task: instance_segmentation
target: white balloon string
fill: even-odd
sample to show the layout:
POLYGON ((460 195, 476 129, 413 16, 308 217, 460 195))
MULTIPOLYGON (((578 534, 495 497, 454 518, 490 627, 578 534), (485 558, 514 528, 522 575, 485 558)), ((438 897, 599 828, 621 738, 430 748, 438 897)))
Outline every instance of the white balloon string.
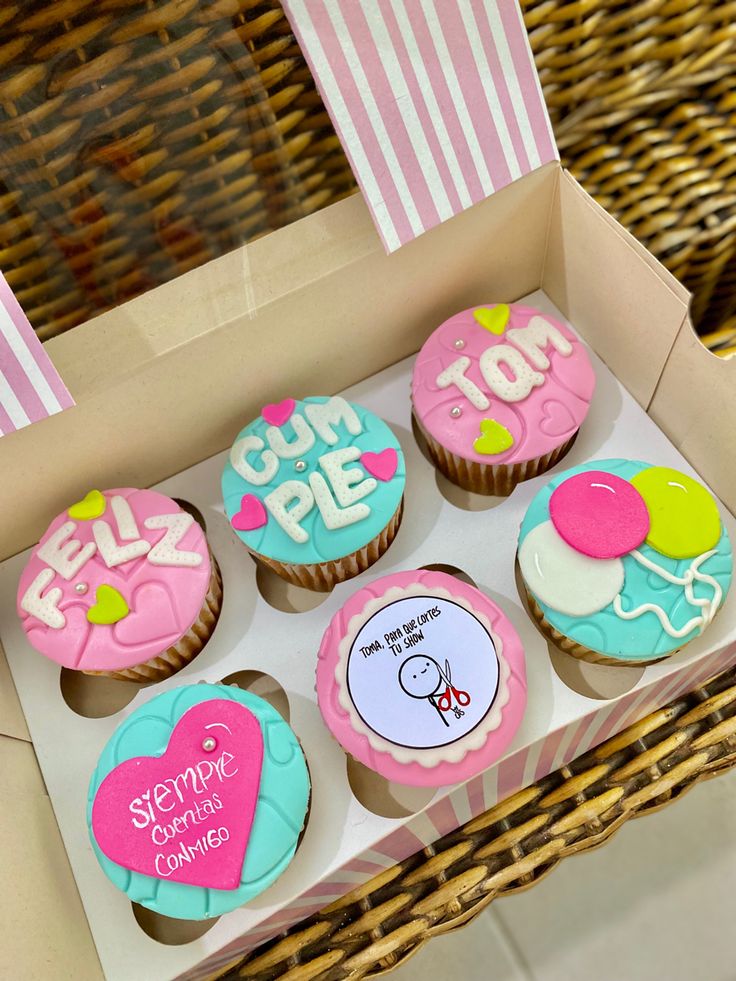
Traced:
POLYGON ((713 619, 722 601, 722 588, 715 578, 699 570, 700 565, 716 553, 716 549, 709 550, 694 559, 684 576, 677 576, 634 549, 629 554, 641 565, 670 583, 683 586, 686 599, 689 605, 701 608, 701 614, 693 618, 680 628, 675 628, 662 608, 652 603, 647 603, 628 611, 623 608, 620 595, 613 600, 614 612, 624 620, 633 620, 647 612, 653 613, 658 619, 663 629, 672 637, 678 639, 688 635, 694 628, 699 628, 701 633, 713 619), (693 587, 694 579, 709 585, 714 590, 711 599, 695 597, 693 587))

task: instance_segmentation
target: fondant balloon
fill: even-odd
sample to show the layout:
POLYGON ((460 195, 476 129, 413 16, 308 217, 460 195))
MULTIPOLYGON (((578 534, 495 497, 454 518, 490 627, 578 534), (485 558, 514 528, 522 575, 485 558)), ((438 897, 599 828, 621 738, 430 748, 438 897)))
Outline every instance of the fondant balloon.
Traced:
POLYGON ((662 467, 651 467, 634 476, 631 481, 645 501, 650 517, 650 527, 646 538, 647 544, 664 555, 676 559, 695 557, 714 548, 720 539, 722 531, 719 513, 714 499, 707 489, 688 476, 674 469, 662 467))
POLYGON ((590 470, 575 474, 559 485, 552 494, 549 504, 550 516, 556 530, 566 543, 578 552, 597 559, 620 558, 643 543, 649 530, 650 520, 646 504, 640 493, 630 482, 610 473, 597 470, 590 470))
POLYGON ((620 558, 594 559, 572 548, 560 537, 550 520, 535 527, 522 542, 518 552, 519 563, 526 585, 539 600, 559 612, 570 616, 583 617, 605 609, 622 590, 624 579, 624 567, 620 558))

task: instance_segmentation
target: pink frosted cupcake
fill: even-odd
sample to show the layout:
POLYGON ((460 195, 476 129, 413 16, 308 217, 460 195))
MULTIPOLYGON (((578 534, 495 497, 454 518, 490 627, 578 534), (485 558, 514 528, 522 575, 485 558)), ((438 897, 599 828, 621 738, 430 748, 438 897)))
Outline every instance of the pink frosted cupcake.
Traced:
POLYGON ((184 667, 199 653, 211 634, 219 614, 222 592, 219 570, 199 524, 173 500, 155 491, 125 488, 102 492, 94 490, 56 518, 34 549, 20 579, 16 606, 29 642, 44 655, 63 666, 87 673, 143 682, 161 680, 184 667))
POLYGON ((479 590, 445 573, 421 570, 388 575, 358 590, 331 621, 320 647, 317 674, 318 705, 328 727, 347 753, 389 780, 411 785, 440 786, 465 781, 500 759, 519 726, 526 704, 525 656, 519 636, 501 609, 479 590))
POLYGON ((516 484, 546 471, 567 454, 588 411, 595 385, 595 375, 584 346, 568 327, 534 308, 520 305, 498 304, 467 309, 447 320, 430 335, 418 355, 413 372, 412 397, 414 417, 435 465, 451 481, 472 492, 507 496, 516 484))

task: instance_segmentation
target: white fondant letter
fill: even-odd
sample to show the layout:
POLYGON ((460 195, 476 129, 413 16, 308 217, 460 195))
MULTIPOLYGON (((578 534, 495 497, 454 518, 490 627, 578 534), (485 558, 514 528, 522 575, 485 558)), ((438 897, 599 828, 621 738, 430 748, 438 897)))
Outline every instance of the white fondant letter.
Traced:
POLYGON ((112 568, 131 560, 147 554, 151 544, 142 538, 124 545, 118 545, 109 524, 101 519, 93 523, 93 534, 100 554, 108 568, 112 568))
POLYGON ((338 437, 332 428, 343 422, 349 434, 354 436, 362 434, 362 426, 360 420, 352 406, 344 399, 338 396, 334 396, 324 403, 306 403, 304 410, 308 420, 320 438, 329 445, 333 445, 338 442, 338 437))
POLYGON ((537 315, 533 317, 526 327, 509 329, 506 333, 506 337, 525 354, 534 367, 541 370, 547 370, 550 366, 550 362, 543 349, 551 344, 563 357, 568 357, 573 351, 573 346, 556 327, 543 317, 537 315))
POLYGON ((436 383, 440 389, 445 389, 454 384, 468 399, 475 408, 482 411, 488 408, 490 403, 487 397, 472 380, 468 378, 465 374, 472 361, 466 356, 462 356, 456 360, 437 376, 436 383))
POLYGON ((534 387, 544 384, 545 376, 531 368, 519 351, 507 344, 501 344, 486 349, 480 357, 480 368, 487 385, 496 396, 506 402, 517 402, 527 397, 534 387), (513 376, 513 380, 498 366, 504 363, 513 376))
POLYGON ((59 629, 65 626, 66 620, 63 614, 58 608, 58 603, 62 596, 62 590, 58 587, 51 588, 42 596, 43 592, 54 578, 54 570, 50 568, 44 568, 33 580, 24 594, 20 602, 21 609, 52 628, 59 629))
POLYGON ((358 460, 362 451, 357 447, 353 446, 332 451, 319 457, 319 463, 329 482, 339 505, 344 508, 348 507, 356 503, 374 491, 378 482, 372 477, 365 478, 363 471, 357 467, 347 470, 343 469, 344 464, 358 460))
POLYGON ((293 413, 290 419, 296 438, 290 442, 285 439, 281 428, 271 425, 266 432, 266 437, 270 447, 281 459, 294 459, 309 452, 315 443, 315 437, 313 432, 299 413, 293 413))
POLYGON ((97 547, 94 542, 90 542, 82 547, 79 540, 69 538, 77 528, 73 521, 67 521, 59 527, 37 551, 38 557, 66 580, 72 579, 87 561, 95 554, 97 547))
POLYGON ((177 549, 178 544, 194 522, 193 515, 183 512, 151 516, 144 521, 145 527, 150 530, 167 529, 165 536, 153 546, 148 554, 148 561, 155 565, 164 566, 174 566, 197 567, 202 563, 202 555, 196 552, 177 549))
POLYGON ((318 473, 312 473, 309 478, 309 482, 325 526, 330 530, 336 530, 350 525, 369 516, 371 512, 367 505, 359 503, 342 508, 339 508, 323 476, 318 473))
POLYGON ((246 481, 257 486, 268 484, 278 472, 279 466, 278 458, 272 450, 264 448, 265 444, 261 438, 255 435, 249 435, 236 441, 230 451, 230 463, 237 473, 246 481), (247 457, 250 452, 262 451, 261 458, 263 466, 259 471, 248 463, 247 457))
POLYGON ((314 505, 314 497, 308 485, 298 480, 288 480, 266 495, 264 502, 274 518, 290 538, 297 543, 306 543, 309 539, 309 533, 299 525, 301 520, 307 515, 314 505), (293 506, 289 507, 294 502, 293 506))
POLYGON ((111 500, 111 507, 117 523, 119 537, 123 541, 131 541, 139 538, 139 530, 130 506, 125 498, 119 495, 114 495, 111 500))

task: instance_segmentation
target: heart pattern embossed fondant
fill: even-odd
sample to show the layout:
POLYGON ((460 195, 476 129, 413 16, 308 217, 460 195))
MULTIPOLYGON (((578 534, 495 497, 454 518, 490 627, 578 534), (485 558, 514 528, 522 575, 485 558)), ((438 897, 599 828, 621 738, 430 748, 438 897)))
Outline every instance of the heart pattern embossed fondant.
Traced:
POLYGON ((187 885, 226 890, 238 889, 257 802, 263 765, 264 743, 260 724, 251 711, 242 704, 225 699, 211 699, 192 706, 178 721, 163 755, 134 757, 113 768, 99 785, 92 807, 92 828, 97 845, 108 858, 131 871, 187 885))

